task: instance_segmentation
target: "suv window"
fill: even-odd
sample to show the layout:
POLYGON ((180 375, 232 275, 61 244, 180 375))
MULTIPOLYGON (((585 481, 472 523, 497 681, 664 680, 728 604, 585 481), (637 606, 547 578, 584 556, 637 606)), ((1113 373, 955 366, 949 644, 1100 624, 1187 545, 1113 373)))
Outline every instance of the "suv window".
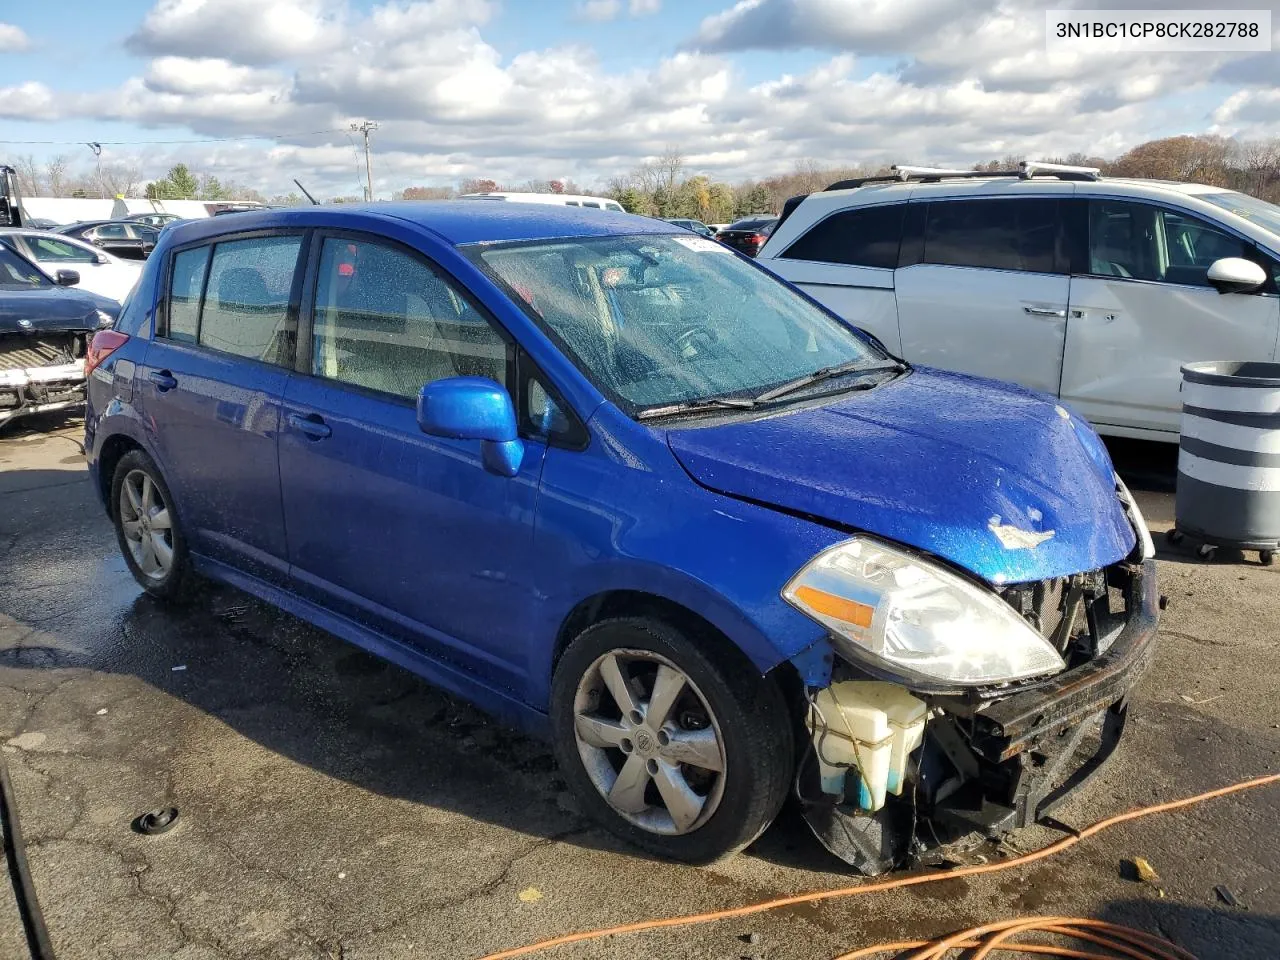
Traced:
POLYGON ((789 259, 892 269, 897 266, 905 203, 850 209, 827 217, 790 245, 781 256, 789 259))
POLYGON ((314 309, 312 374, 412 400, 427 382, 454 376, 481 376, 507 386, 507 343, 457 287, 414 256, 379 243, 327 237, 321 251, 314 309))
POLYGON ((929 204, 924 239, 924 263, 1043 273, 1056 272, 1058 227, 1058 200, 1043 198, 935 201, 929 204))
POLYGON ((1124 201, 1095 200, 1090 202, 1088 262, 1090 274, 1189 285, 1208 286, 1207 269, 1215 260, 1225 257, 1255 258, 1250 244, 1190 214, 1149 204, 1124 201))
POLYGON ((301 238, 296 236, 270 236, 221 242, 214 245, 199 325, 198 342, 202 345, 247 358, 285 366, 293 366, 296 336, 296 318, 290 315, 289 304, 301 238))

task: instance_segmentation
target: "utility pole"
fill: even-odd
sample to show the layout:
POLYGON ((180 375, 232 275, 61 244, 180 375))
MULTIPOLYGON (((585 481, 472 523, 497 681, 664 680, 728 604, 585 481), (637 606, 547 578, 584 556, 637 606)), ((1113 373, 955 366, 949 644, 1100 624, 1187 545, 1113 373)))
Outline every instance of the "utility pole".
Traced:
POLYGON ((100 190, 102 197, 106 198, 106 185, 102 175, 101 160, 101 156, 102 148, 100 143, 96 142, 91 142, 86 144, 95 154, 100 190))
POLYGON ((366 120, 360 123, 352 122, 350 126, 351 132, 363 133, 366 168, 365 200, 371 202, 373 197, 370 144, 369 136, 371 131, 378 129, 379 125, 376 121, 366 120))

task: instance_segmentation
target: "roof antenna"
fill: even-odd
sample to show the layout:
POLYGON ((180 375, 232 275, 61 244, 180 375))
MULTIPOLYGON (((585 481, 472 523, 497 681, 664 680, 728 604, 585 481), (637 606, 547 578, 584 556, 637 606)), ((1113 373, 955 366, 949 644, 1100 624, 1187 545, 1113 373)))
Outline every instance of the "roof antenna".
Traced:
POLYGON ((293 181, 307 198, 314 205, 321 205, 306 189, 296 177, 293 181))

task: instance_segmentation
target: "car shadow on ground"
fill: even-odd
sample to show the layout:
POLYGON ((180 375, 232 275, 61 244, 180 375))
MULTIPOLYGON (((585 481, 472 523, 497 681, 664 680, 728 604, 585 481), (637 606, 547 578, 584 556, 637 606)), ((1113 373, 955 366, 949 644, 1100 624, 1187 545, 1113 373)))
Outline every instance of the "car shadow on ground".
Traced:
MULTIPOLYGON (((128 572, 109 523, 74 446, 67 444, 65 471, 56 453, 43 461, 54 469, 8 469, 0 477, 0 666, 55 674, 58 680, 84 669, 134 678, 197 709, 199 716, 154 702, 146 710, 160 725, 143 725, 128 744, 103 745, 127 758, 172 756, 172 748, 205 735, 181 727, 213 718, 272 753, 309 769, 379 795, 458 814, 538 838, 564 838, 575 845, 643 857, 647 855, 597 827, 581 813, 557 770, 549 744, 499 724, 476 708, 409 673, 234 588, 202 583, 190 603, 174 606, 141 593, 128 572)), ((797 815, 785 812, 752 852, 764 859, 794 868, 848 873, 849 869, 820 846, 797 815)), ((88 724, 95 711, 72 701, 60 712, 70 724, 88 724)), ((234 765, 245 749, 223 739, 226 753, 211 762, 234 765)), ((207 788, 177 784, 176 797, 154 797, 154 803, 192 801, 188 791, 207 788)), ((46 689, 46 679, 31 677, 32 688, 46 689)))

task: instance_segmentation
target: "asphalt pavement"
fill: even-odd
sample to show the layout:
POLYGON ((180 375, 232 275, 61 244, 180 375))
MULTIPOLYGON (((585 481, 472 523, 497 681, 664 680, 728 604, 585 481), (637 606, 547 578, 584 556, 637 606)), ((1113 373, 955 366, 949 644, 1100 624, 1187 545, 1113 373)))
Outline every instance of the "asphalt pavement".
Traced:
MULTIPOLYGON (((0 743, 14 783, 33 874, 58 958, 227 958, 468 958, 565 932, 660 916, 709 910, 857 881, 814 841, 791 808, 748 852, 710 868, 692 868, 651 859, 583 820, 559 777, 547 745, 514 734, 424 682, 229 588, 210 588, 188 609, 166 607, 141 594, 121 561, 110 526, 88 482, 75 421, 39 420, 0 433, 0 743), (146 837, 129 828, 139 813, 172 805, 181 812, 173 830, 146 837)), ((1047 861, 1001 874, 800 907, 690 929, 624 936, 547 953, 547 957, 819 960, 871 942, 939 933, 1032 912, 1090 916, 1136 925, 1172 938, 1204 960, 1280 958, 1280 787, 1269 787, 1119 827, 1047 861), (1127 880, 1120 861, 1143 856, 1159 873, 1159 885, 1127 880)), ((1136 692, 1129 729, 1114 761, 1059 811, 1059 819, 1076 827, 1126 809, 1280 770, 1280 566, 1264 569, 1253 554, 1206 565, 1161 545, 1162 591, 1170 597, 1157 662, 1136 692)), ((1154 529, 1172 521, 1171 451, 1135 443, 1115 450, 1154 529)), ((26 956, 12 898, 0 888, 0 958, 26 956)), ((1032 849, 1059 835, 1038 827, 1017 836, 1019 848, 1032 849)))

